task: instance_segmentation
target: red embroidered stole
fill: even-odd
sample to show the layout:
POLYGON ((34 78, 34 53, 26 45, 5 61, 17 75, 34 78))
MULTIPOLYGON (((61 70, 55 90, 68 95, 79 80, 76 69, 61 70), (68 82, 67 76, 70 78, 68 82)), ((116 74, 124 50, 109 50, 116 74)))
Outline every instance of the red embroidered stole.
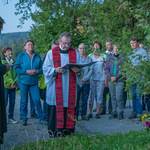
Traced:
MULTIPOLYGON (((70 69, 69 74, 69 93, 68 104, 66 120, 66 128, 69 129, 73 129, 75 124, 74 122, 75 116, 75 103, 76 85, 76 74, 72 71, 70 69)), ((63 101, 63 97, 62 80, 62 74, 60 73, 58 73, 56 78, 55 81, 56 100, 56 110, 57 124, 57 128, 64 128, 64 118, 63 101)), ((59 46, 58 46, 53 49, 52 50, 53 58, 54 68, 61 67, 61 63, 60 50, 59 46)), ((76 53, 75 49, 71 48, 70 47, 68 51, 69 57, 69 63, 76 63, 76 53)))

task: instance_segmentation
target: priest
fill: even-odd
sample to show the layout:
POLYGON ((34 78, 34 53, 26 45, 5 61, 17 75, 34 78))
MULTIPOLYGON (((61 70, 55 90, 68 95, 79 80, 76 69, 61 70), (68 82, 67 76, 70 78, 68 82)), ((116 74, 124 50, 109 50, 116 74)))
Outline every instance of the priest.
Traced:
POLYGON ((75 127, 75 103, 76 89, 76 85, 77 79, 76 81, 77 74, 79 77, 81 69, 76 67, 74 67, 69 70, 64 70, 63 66, 69 63, 80 63, 80 56, 78 52, 78 51, 71 47, 70 48, 71 44, 72 38, 70 34, 71 33, 65 32, 59 36, 59 45, 52 49, 52 50, 48 51, 46 58, 43 65, 43 72, 45 76, 45 83, 47 86, 46 97, 46 101, 48 105, 48 130, 51 138, 60 135, 67 135, 73 133, 74 133, 75 127))

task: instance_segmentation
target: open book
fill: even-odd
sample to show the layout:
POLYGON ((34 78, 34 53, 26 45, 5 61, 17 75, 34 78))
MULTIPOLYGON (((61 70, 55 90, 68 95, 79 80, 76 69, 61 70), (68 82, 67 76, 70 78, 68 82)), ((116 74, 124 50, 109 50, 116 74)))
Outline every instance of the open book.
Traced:
POLYGON ((73 67, 81 68, 92 65, 93 64, 97 62, 98 61, 93 61, 95 62, 92 62, 84 64, 72 63, 66 64, 66 65, 61 68, 63 68, 67 70, 71 69, 73 67))

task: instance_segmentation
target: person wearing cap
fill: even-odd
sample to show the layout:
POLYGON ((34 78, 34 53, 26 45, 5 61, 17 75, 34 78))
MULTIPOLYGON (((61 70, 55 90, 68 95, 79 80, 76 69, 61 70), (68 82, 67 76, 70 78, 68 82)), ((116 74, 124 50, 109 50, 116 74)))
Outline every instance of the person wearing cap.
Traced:
POLYGON ((89 113, 87 117, 90 118, 94 117, 93 116, 92 113, 93 105, 94 101, 95 93, 97 93, 97 102, 96 100, 97 105, 96 114, 95 118, 98 119, 100 118, 100 110, 102 102, 103 97, 104 85, 105 76, 104 69, 105 64, 106 60, 106 55, 101 52, 102 46, 100 43, 101 46, 100 49, 96 49, 93 54, 91 58, 92 58, 92 61, 99 61, 93 65, 93 71, 92 76, 90 82, 90 87, 89 100, 88 98, 89 102, 89 113))
MULTIPOLYGON (((4 83, 3 76, 6 72, 10 70, 11 66, 10 68, 10 65, 6 64, 6 65, 1 63, 1 59, 0 62, 0 145, 3 144, 4 140, 4 133, 7 132, 7 128, 6 115, 5 99, 4 88, 4 83)), ((5 23, 3 19, 0 17, 0 35, 3 28, 3 24, 5 23)))
POLYGON ((16 62, 16 64, 22 63, 20 65, 16 65, 14 68, 14 70, 17 74, 17 79, 19 86, 21 95, 20 108, 20 114, 23 121, 23 125, 27 125, 27 113, 28 96, 28 92, 30 92, 32 98, 35 106, 36 108, 38 118, 40 122, 40 123, 45 124, 48 122, 44 121, 43 113, 40 98, 40 94, 38 84, 39 75, 42 74, 42 62, 40 57, 39 54, 34 51, 34 41, 32 40, 26 40, 24 44, 24 51, 18 55, 16 62))

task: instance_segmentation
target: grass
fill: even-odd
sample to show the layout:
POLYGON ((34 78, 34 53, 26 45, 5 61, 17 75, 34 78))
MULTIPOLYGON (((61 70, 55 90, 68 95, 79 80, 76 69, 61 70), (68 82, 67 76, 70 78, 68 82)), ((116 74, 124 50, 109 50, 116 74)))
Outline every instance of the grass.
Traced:
POLYGON ((108 135, 104 135, 98 134, 94 136, 80 135, 72 135, 68 137, 61 138, 48 140, 42 141, 44 140, 34 143, 28 143, 24 145, 13 148, 12 150, 145 150, 150 149, 150 133, 144 130, 142 131, 133 131, 126 134, 120 134, 108 135))

